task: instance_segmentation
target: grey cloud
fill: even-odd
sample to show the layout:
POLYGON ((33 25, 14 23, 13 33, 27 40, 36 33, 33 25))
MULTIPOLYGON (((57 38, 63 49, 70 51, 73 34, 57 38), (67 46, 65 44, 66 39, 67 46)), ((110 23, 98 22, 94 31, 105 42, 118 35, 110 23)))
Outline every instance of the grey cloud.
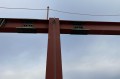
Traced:
POLYGON ((42 35, 38 34, 34 35, 30 34, 1 34, 0 36, 1 40, 0 38, 0 45, 1 43, 0 47, 1 51, 0 52, 0 72, 1 70, 0 74, 1 74, 0 78, 2 79, 6 79, 10 78, 15 79, 18 77, 23 79, 27 77, 31 79, 35 78, 37 79, 42 78, 40 79, 44 79, 45 73, 46 60, 47 48, 47 35, 42 35), (23 73, 25 74, 27 75, 23 75, 23 73), (34 70, 34 74, 33 72, 34 70), (40 74, 42 75, 39 75, 40 74), (7 75, 9 76, 6 76, 7 75))
MULTIPOLYGON (((104 14, 102 15, 107 14, 111 14, 116 15, 114 14, 119 14, 119 1, 117 0, 113 1, 113 0, 110 1, 106 0, 102 1, 104 0, 91 0, 93 1, 89 0, 91 1, 87 0, 74 0, 74 2, 72 1, 65 0, 67 1, 60 0, 62 1, 57 1, 55 5, 54 4, 52 8, 58 9, 64 11, 79 13, 84 14, 104 14), (55 7, 56 6, 58 7, 55 7)), ((119 19, 120 17, 118 16, 114 16, 116 17, 112 16, 107 16, 109 17, 101 16, 96 17, 98 16, 87 16, 73 15, 61 13, 56 12, 52 12, 51 15, 52 17, 52 14, 54 18, 54 16, 57 17, 59 16, 59 18, 69 20, 80 20, 95 21, 120 21, 119 19)))
MULTIPOLYGON (((80 79, 78 78, 87 79, 110 79, 119 78, 120 66, 119 55, 120 57, 119 50, 119 44, 117 40, 119 39, 118 36, 93 36, 89 37, 86 37, 86 39, 93 38, 94 42, 89 41, 89 43, 87 39, 86 43, 84 42, 85 47, 86 45, 86 48, 83 49, 82 46, 83 43, 82 42, 77 42, 79 45, 74 45, 75 42, 74 43, 72 39, 72 41, 68 39, 70 44, 72 49, 67 50, 69 51, 68 52, 63 49, 68 49, 67 47, 63 48, 62 54, 63 60, 63 70, 64 76, 65 78, 74 79, 72 78, 80 79), (75 49, 75 46, 78 46, 77 50, 73 50, 75 49), (81 51, 81 49, 86 50, 88 51, 81 51)), ((75 39, 75 37, 74 36, 74 41, 80 41, 80 40, 75 39)), ((82 40, 81 38, 81 41, 83 41, 84 39, 84 35, 82 40)), ((80 37, 82 38, 82 36, 80 37)))

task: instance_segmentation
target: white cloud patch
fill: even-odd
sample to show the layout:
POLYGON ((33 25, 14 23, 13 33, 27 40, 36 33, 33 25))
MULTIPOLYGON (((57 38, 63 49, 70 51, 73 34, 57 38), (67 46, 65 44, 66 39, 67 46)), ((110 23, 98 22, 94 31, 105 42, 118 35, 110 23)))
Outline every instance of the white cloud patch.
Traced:
POLYGON ((19 34, 1 34, 0 37, 1 38, 0 41, 1 45, 0 46, 1 51, 0 54, 0 79, 45 79, 45 72, 46 64, 47 44, 47 39, 45 34, 43 38, 43 35, 35 35, 27 34, 29 35, 19 34), (41 42, 40 40, 41 38, 41 42))
MULTIPOLYGON (((62 52, 63 56, 63 72, 64 78, 75 79, 101 79, 99 78, 106 79, 111 79, 120 78, 119 76, 120 70, 120 58, 119 50, 120 52, 119 45, 120 43, 118 41, 119 38, 116 36, 93 36, 89 37, 86 37, 86 39, 93 38, 95 38, 94 39, 93 43, 91 40, 91 42, 84 40, 86 43, 83 44, 86 44, 86 48, 84 48, 82 52, 81 50, 82 46, 81 42, 83 40, 82 37, 80 41, 78 40, 76 36, 73 40, 75 41, 79 41, 79 42, 76 43, 78 49, 76 50, 74 50, 75 45, 72 45, 72 44, 76 42, 69 41, 72 46, 74 48, 68 50, 71 51, 75 51, 73 52, 62 52), (83 51, 85 50, 87 50, 88 51, 83 51), (74 39, 76 38, 76 40, 74 39), (81 54, 82 53, 84 54, 81 54)), ((64 51, 64 48, 63 49, 64 51)))
POLYGON ((8 65, 7 63, 7 66, 5 65, 1 65, 0 72, 0 79, 44 79, 45 77, 45 68, 46 67, 45 64, 46 66, 45 62, 46 64, 45 59, 47 58, 42 58, 42 60, 38 60, 40 61, 36 63, 36 61, 34 61, 30 62, 29 59, 27 59, 28 62, 25 62, 24 63, 24 59, 26 61, 25 59, 26 58, 28 57, 26 55, 25 58, 21 57, 21 61, 19 60, 15 60, 14 63, 10 63, 11 62, 10 60, 8 65), (19 61, 20 63, 21 64, 18 63, 19 61), (2 66, 6 66, 4 67, 2 66))
POLYGON ((38 67, 37 65, 36 67, 25 69, 19 70, 21 69, 6 69, 2 72, 0 72, 0 79, 43 79, 43 77, 44 73, 42 72, 45 72, 40 70, 40 66, 38 67), (38 68, 39 68, 39 69, 38 70, 38 68))

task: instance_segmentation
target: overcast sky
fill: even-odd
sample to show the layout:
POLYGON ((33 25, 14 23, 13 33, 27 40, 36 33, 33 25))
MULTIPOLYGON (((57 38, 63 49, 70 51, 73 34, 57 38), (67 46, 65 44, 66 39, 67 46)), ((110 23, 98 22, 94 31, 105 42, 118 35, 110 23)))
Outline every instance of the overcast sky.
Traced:
MULTIPOLYGON (((63 78, 66 79, 120 79, 120 52, 119 54, 120 48, 120 36, 108 36, 98 35, 100 36, 94 35, 61 35, 62 56, 63 64, 63 78)), ((0 79, 45 79, 46 53, 47 55, 47 43, 48 35, 46 34, 20 34, 16 33, 12 34, 5 33, 1 33, 0 36, 0 79)), ((71 12, 86 14, 105 15, 119 15, 120 13, 120 1, 118 0, 76 0, 72 1, 68 0, 61 0, 57 1, 53 0, 46 1, 48 0, 11 0, 0 0, 0 7, 5 7, 32 8, 36 8, 45 9, 48 5, 52 9, 71 12)), ((18 10, 14 10, 0 9, 0 17, 3 18, 31 18, 42 19, 46 19, 46 11, 40 11, 18 10)), ((54 17, 66 20, 73 20, 100 21, 115 21, 119 22, 120 20, 120 16, 86 16, 74 15, 66 14, 50 11, 50 17, 54 17)))

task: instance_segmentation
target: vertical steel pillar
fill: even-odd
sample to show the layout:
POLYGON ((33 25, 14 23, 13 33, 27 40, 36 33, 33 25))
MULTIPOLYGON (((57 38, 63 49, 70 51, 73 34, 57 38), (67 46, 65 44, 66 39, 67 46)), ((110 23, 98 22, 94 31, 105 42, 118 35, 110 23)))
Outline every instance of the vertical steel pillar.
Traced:
POLYGON ((48 46, 47 59, 46 74, 46 79, 62 79, 62 67, 61 52, 60 37, 60 28, 59 19, 57 18, 53 19, 55 18, 50 18, 49 21, 49 26, 48 30, 49 28, 48 41, 48 46))

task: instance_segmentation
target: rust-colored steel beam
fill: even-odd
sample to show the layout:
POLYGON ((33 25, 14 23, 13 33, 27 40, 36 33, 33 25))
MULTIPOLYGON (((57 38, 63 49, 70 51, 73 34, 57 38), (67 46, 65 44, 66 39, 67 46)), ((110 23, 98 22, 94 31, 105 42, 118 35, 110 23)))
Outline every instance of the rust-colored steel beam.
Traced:
POLYGON ((62 68, 61 53, 60 38, 60 30, 59 19, 57 18, 53 19, 52 17, 49 21, 49 26, 48 41, 48 48, 47 59, 46 74, 46 79, 62 79, 62 68))
POLYGON ((4 32, 17 33, 17 32, 20 33, 48 33, 48 27, 49 21, 48 20, 44 20, 30 19, 0 19, 0 32, 4 32))
POLYGON ((61 33, 66 34, 90 34, 105 35, 120 35, 120 22, 99 22, 85 21, 60 21, 61 33))
MULTIPOLYGON (((63 20, 59 20, 60 26, 60 33, 63 34, 96 34, 100 35, 98 34, 103 35, 120 35, 120 22, 102 22, 86 21, 71 21, 63 20)), ((48 33, 49 20, 45 20, 31 19, 13 19, 1 18, 0 21, 0 32, 9 32, 14 33, 14 32, 18 33, 16 32, 21 33, 48 33)))

